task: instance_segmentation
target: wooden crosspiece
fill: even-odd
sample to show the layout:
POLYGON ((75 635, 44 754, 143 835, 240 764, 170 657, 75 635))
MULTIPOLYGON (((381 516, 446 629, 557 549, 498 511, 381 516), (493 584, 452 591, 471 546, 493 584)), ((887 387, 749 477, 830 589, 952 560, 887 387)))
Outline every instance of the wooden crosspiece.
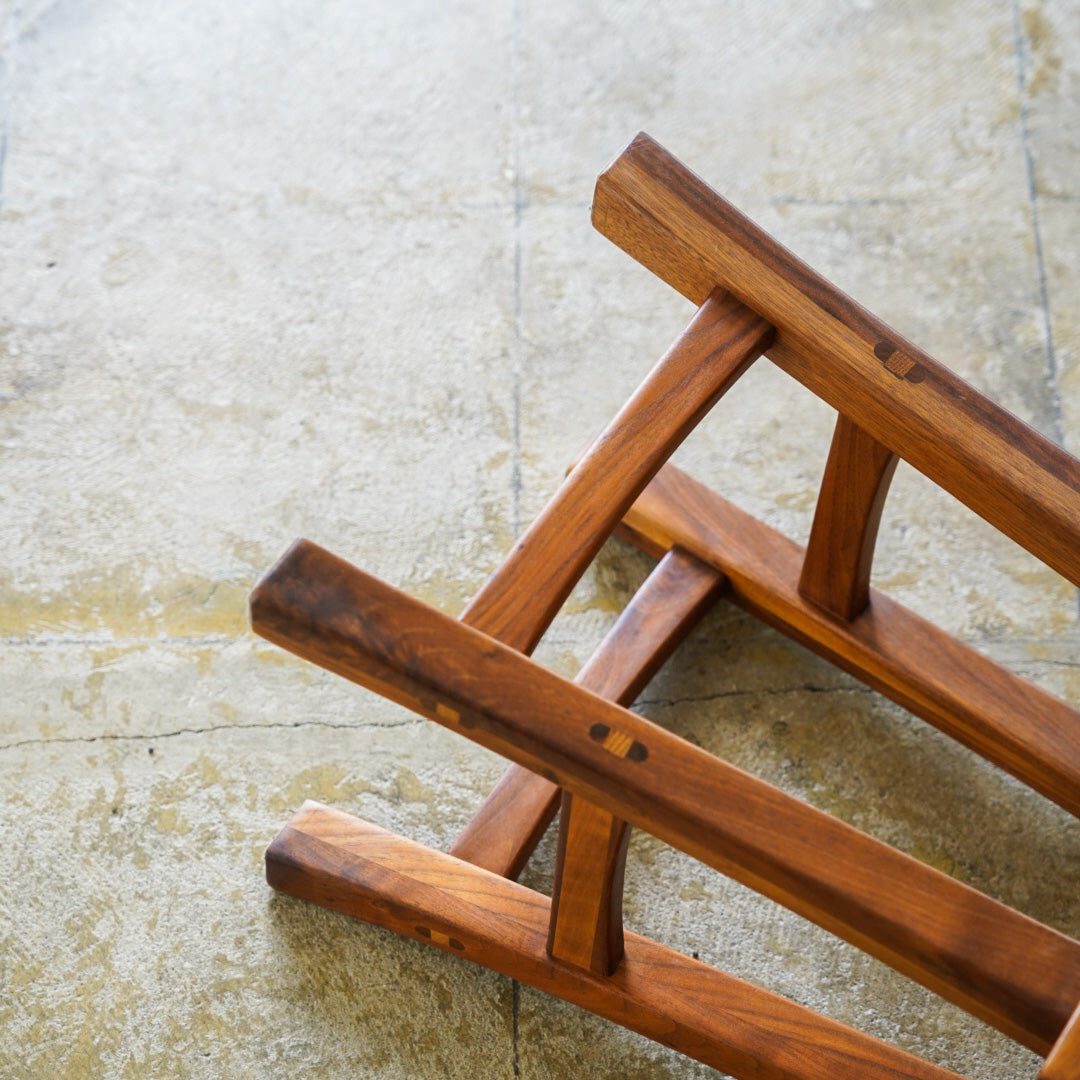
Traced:
POLYGON ((1070 811, 1080 815, 1080 712, 1002 668, 870 587, 871 562, 881 512, 897 461, 902 457, 1067 579, 1080 586, 1080 463, 959 379, 849 299, 767 236, 647 136, 640 134, 598 180, 592 213, 596 228, 700 306, 694 318, 620 412, 584 453, 554 497, 456 622, 306 541, 298 541, 251 594, 252 625, 259 634, 511 759, 510 767, 450 851, 441 854, 328 807, 305 803, 266 851, 267 877, 273 887, 408 935, 565 998, 736 1076, 792 1079, 943 1078, 954 1074, 623 929, 622 889, 629 825, 639 827, 794 910, 920 982, 1044 1056, 1041 1080, 1080 1080, 1080 943, 889 847, 693 746, 626 709, 718 596, 725 596, 898 702, 1070 811), (839 411, 810 538, 805 550, 666 463, 672 452, 761 354, 839 411), (568 682, 528 657, 603 542, 615 530, 661 560, 576 679, 568 682), (515 880, 561 804, 557 867, 551 901, 515 880))

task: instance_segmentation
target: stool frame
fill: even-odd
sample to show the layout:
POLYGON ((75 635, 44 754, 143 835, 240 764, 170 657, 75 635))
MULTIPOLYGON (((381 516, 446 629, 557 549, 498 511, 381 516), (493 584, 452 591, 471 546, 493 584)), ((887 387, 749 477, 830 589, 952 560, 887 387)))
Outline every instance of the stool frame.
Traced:
POLYGON ((562 486, 456 621, 304 540, 295 543, 250 597, 255 632, 495 751, 513 763, 448 853, 437 852, 337 810, 306 802, 275 839, 266 853, 267 879, 274 888, 397 931, 573 1002, 740 1078, 943 1078, 955 1074, 622 928, 622 883, 630 825, 643 829, 796 911, 942 995, 1045 1057, 1040 1080, 1080 1080, 1080 944, 710 755, 626 708, 707 610, 722 595, 865 682, 1076 815, 1080 814, 1080 712, 981 655, 869 586, 880 513, 899 457, 1080 587, 1080 462, 985 397, 832 286, 752 223, 648 136, 640 133, 597 181, 592 217, 599 230, 698 306, 697 313, 627 403, 573 466, 562 486), (804 549, 666 463, 672 452, 762 354, 839 412, 808 544, 804 549), (528 658, 577 581, 614 530, 660 560, 575 681, 564 679, 528 658), (561 805, 553 898, 516 884, 516 877, 561 805))

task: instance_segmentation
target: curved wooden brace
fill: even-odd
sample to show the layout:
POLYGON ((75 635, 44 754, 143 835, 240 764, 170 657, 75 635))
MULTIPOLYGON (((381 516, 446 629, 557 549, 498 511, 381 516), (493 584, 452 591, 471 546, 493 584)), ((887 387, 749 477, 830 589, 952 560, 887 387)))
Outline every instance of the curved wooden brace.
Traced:
MULTIPOLYGON (((581 797, 563 791, 548 948, 554 957, 604 975, 614 971, 623 955, 622 901, 624 871, 630 828, 621 818, 581 797)), ((578 685, 620 705, 629 705, 719 596, 724 576, 677 547, 668 552, 645 581, 575 680, 578 685)), ((599 730, 592 734, 614 753, 630 753, 632 744, 599 730)))
POLYGON ((852 620, 865 609, 870 599, 870 576, 877 533, 888 490, 899 459, 887 448, 841 413, 837 419, 798 586, 801 595, 841 619, 852 620))

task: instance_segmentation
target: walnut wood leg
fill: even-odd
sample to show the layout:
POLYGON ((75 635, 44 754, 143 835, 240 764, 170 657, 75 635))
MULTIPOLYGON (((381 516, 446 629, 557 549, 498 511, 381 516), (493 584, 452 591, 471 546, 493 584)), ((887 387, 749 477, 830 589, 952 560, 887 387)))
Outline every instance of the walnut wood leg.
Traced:
POLYGON ((798 587, 799 594, 840 618, 850 620, 865 610, 870 598, 870 575, 874 548, 881 516, 890 483, 899 458, 843 414, 839 413, 821 487, 798 587))
POLYGON ((691 322, 618 414, 591 445, 577 466, 463 613, 460 620, 517 650, 530 653, 582 574, 631 504, 677 447, 771 341, 772 327, 727 293, 715 290, 706 299, 691 322))
MULTIPOLYGON (((584 799, 563 793, 548 950, 557 958, 605 975, 614 970, 623 955, 622 891, 629 827, 622 819, 584 799)), ((657 565, 576 679, 577 684, 620 705, 629 705, 718 597, 724 577, 680 549, 672 548, 657 565)), ((629 752, 631 743, 609 734, 603 740, 613 752, 629 752)))
POLYGON ((1080 1002, 1049 1053, 1038 1075, 1037 1080, 1080 1080, 1080 1002))
MULTIPOLYGON (((724 576, 676 547, 664 555, 575 680, 579 685, 621 704, 630 704, 719 595, 724 576)), ((533 772, 511 764, 449 852, 515 881, 560 806, 559 787, 533 772)))
POLYGON ((332 809, 308 801, 271 844, 266 856, 267 879, 275 889, 359 918, 486 967, 599 1014, 733 1076, 747 1080, 955 1080, 957 1075, 635 934, 627 934, 625 960, 613 977, 603 977, 553 959, 545 950, 550 900, 531 889, 332 809))

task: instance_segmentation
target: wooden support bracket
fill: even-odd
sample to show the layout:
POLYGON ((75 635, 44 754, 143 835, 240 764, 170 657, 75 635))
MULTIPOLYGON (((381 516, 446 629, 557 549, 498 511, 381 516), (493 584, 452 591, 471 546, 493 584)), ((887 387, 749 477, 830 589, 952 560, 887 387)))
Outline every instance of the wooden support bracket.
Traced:
POLYGON ((446 855, 339 812, 308 802, 266 852, 267 876, 274 888, 392 929, 577 1003, 738 1077, 799 1080, 942 1079, 953 1074, 622 929, 621 894, 629 826, 640 827, 853 943, 1046 1057, 1039 1080, 1080 1080, 1080 944, 708 754, 625 708, 721 593, 971 748, 1072 813, 1080 816, 1080 712, 1013 675, 870 587, 870 571, 877 528, 893 471, 901 456, 1073 583, 1080 584, 1080 463, 953 375, 784 250, 647 136, 640 134, 598 180, 592 218, 598 229, 700 306, 691 323, 585 455, 457 622, 425 606, 305 540, 294 545, 251 594, 252 626, 265 637, 507 757, 511 767, 446 855), (666 463, 673 451, 762 352, 840 413, 806 550, 666 463), (614 529, 661 560, 574 683, 561 678, 528 657, 597 551, 614 529), (551 901, 514 881, 562 800, 555 892, 551 901))

